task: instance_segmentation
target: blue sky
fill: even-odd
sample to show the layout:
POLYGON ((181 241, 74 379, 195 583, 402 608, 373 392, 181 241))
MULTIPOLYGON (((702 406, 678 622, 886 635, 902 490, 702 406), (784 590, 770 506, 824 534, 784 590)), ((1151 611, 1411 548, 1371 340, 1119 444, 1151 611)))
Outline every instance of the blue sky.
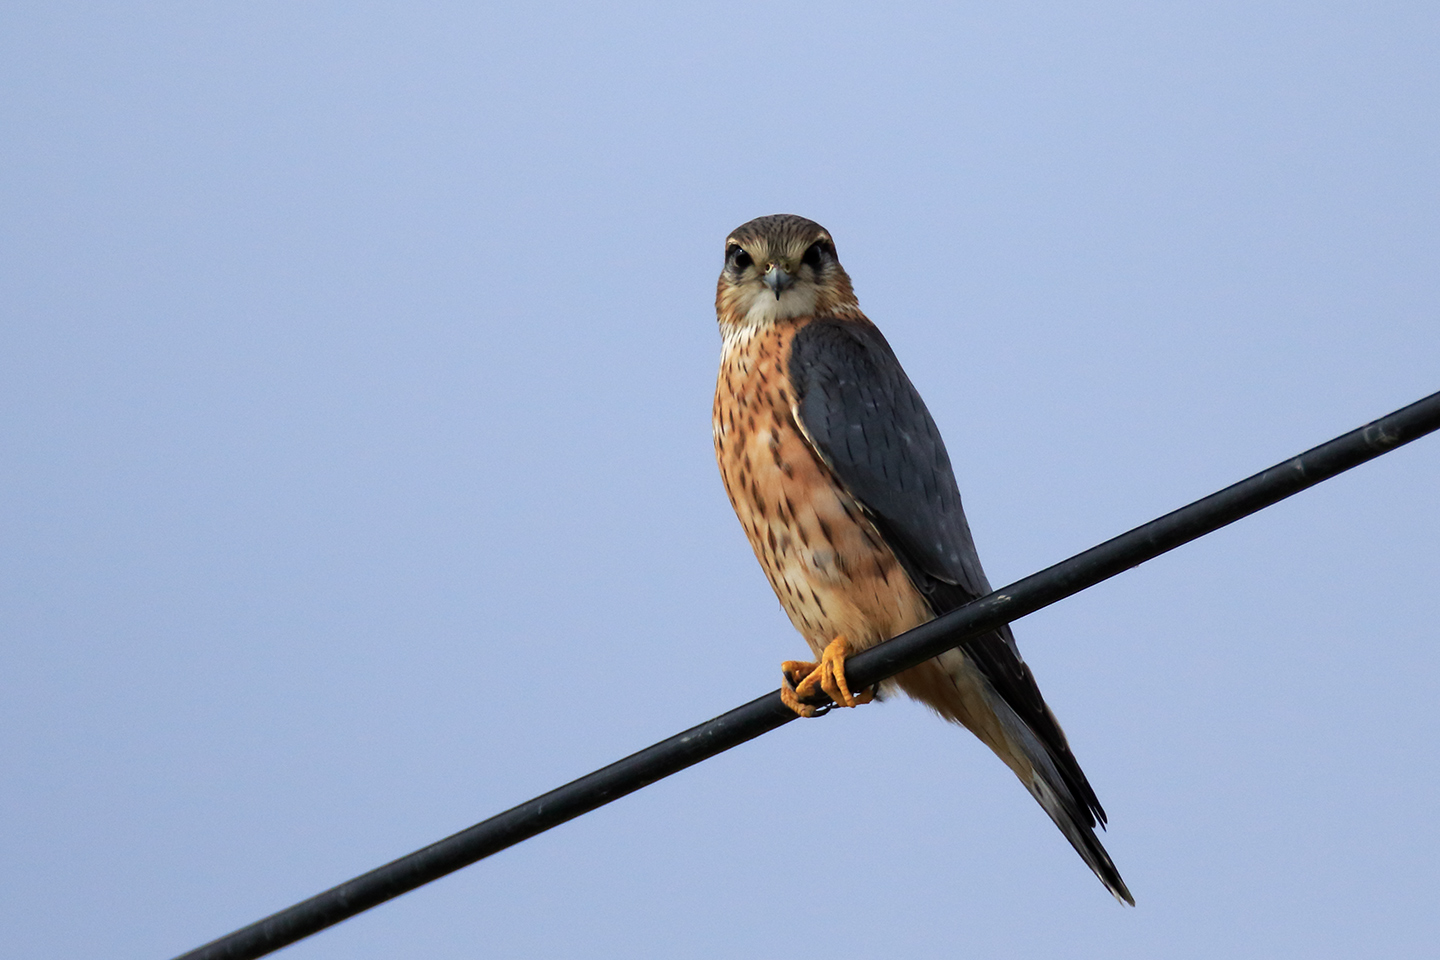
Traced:
MULTIPOLYGON (((779 661, 803 653, 730 513, 713 463, 708 418, 719 344, 711 305, 726 232, 761 213, 798 212, 830 228, 864 306, 890 339, 946 436, 990 579, 1003 584, 1440 388, 1440 8, 1422 3, 627 4, 15 3, 0 17, 0 862, 0 921, 15 957, 168 957, 774 688, 779 661)), ((1427 957, 1439 935, 1440 443, 1431 437, 1017 624, 1018 640, 1112 819, 1105 841, 1139 903, 1120 910, 1004 767, 971 737, 907 703, 892 702, 786 728, 289 949, 294 958, 767 957, 802 948, 905 957, 1427 957)))

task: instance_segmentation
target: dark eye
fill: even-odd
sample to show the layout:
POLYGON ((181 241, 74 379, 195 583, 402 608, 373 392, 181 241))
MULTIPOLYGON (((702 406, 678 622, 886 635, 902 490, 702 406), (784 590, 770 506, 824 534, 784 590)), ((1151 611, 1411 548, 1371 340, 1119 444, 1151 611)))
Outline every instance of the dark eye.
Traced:
POLYGON ((814 270, 819 270, 822 264, 827 257, 833 256, 833 249, 827 241, 821 240, 809 245, 802 257, 802 263, 809 266, 814 270))
POLYGON ((727 251, 727 259, 731 268, 736 272, 740 272, 746 269, 753 264, 753 259, 743 248, 738 245, 731 245, 727 251))

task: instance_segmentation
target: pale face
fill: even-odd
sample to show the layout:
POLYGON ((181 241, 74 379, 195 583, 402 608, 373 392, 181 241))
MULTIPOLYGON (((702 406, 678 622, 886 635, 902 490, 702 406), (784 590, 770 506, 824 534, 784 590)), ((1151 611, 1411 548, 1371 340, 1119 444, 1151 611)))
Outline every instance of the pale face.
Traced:
POLYGON ((730 238, 727 242, 726 259, 720 282, 721 313, 732 322, 744 326, 763 326, 778 321, 814 314, 827 291, 843 273, 835 256, 834 246, 827 234, 801 238, 730 238))

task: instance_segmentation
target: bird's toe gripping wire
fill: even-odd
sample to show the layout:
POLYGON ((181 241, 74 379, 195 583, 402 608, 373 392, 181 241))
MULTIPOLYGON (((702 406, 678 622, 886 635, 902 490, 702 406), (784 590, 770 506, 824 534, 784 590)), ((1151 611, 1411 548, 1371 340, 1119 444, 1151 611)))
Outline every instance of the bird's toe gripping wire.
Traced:
POLYGON ((843 634, 831 641, 823 651, 819 662, 797 661, 784 661, 781 666, 783 681, 781 691, 782 702, 801 717, 813 717, 828 712, 828 706, 818 708, 804 702, 816 694, 817 688, 825 693, 837 706, 852 707, 871 702, 874 698, 873 688, 864 691, 858 696, 851 694, 845 675, 845 660, 856 651, 843 634))

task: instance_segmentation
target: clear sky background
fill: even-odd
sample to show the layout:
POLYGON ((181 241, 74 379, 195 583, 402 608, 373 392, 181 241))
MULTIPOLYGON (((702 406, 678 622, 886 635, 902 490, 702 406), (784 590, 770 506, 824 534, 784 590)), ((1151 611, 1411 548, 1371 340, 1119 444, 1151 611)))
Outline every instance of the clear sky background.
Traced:
MULTIPOLYGON (((792 211, 820 221, 944 431, 991 581, 1004 584, 1440 388, 1440 7, 1431 2, 466 4, 12 2, 0 9, 0 865, 2 953, 17 958, 167 958, 774 688, 779 660, 803 653, 730 512, 713 463, 709 414, 719 347, 711 302, 726 232, 756 215, 792 211)), ((898 701, 788 727, 290 948, 300 958, 738 958, 814 953, 907 958, 1433 957, 1440 931, 1440 438, 1429 438, 1017 624, 1018 639, 1112 819, 1106 842, 1139 904, 1117 907, 1007 770, 967 733, 898 701)))

